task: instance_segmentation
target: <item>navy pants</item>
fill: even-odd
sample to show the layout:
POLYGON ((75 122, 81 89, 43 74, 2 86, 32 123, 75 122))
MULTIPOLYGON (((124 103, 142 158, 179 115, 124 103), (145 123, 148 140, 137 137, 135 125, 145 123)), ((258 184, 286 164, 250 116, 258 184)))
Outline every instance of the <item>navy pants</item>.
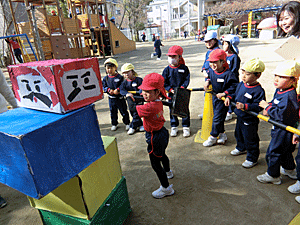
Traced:
POLYGON ((266 159, 268 167, 268 171, 267 171, 270 176, 275 177, 275 178, 280 176, 280 166, 287 170, 291 170, 295 169, 295 164, 294 159, 292 154, 295 149, 295 145, 292 144, 292 138, 293 134, 291 133, 276 127, 274 127, 271 132, 271 139, 266 155, 266 159))
POLYGON ((161 49, 160 48, 156 48, 155 51, 156 52, 152 55, 156 56, 156 54, 158 58, 160 58, 162 53, 161 54, 161 49))
POLYGON ((132 128, 136 130, 139 127, 143 125, 143 123, 136 110, 136 105, 140 105, 144 104, 142 102, 138 102, 138 99, 137 101, 136 99, 137 103, 134 101, 133 101, 131 97, 127 97, 127 100, 129 111, 132 117, 132 122, 131 120, 130 128, 132 128))
POLYGON ((147 145, 148 143, 147 150, 149 154, 151 165, 153 169, 157 175, 159 180, 161 184, 166 189, 169 185, 168 179, 166 173, 170 171, 170 165, 169 160, 166 154, 165 155, 165 151, 167 147, 169 139, 169 134, 166 128, 162 126, 162 129, 158 131, 148 132, 145 133, 146 139, 147 145))
POLYGON ((296 163, 297 167, 296 166, 297 174, 297 180, 299 180, 300 182, 300 144, 299 146, 297 156, 295 158, 296 163))
POLYGON ((237 117, 237 119, 235 131, 235 137, 237 142, 236 149, 237 149, 242 152, 247 150, 247 155, 246 160, 253 162, 257 162, 259 155, 260 151, 259 150, 259 144, 258 127, 259 121, 251 123, 246 123, 239 117, 237 117))
POLYGON ((118 110, 119 110, 123 118, 122 120, 125 125, 129 125, 130 124, 129 115, 127 109, 127 107, 126 102, 124 98, 109 98, 109 103, 111 119, 111 124, 115 126, 118 124, 118 110))
POLYGON ((224 123, 228 109, 229 108, 224 105, 224 101, 217 98, 218 97, 213 96, 213 111, 214 113, 212 127, 211 136, 216 137, 218 137, 220 133, 224 133, 225 129, 224 127, 224 123))
MULTIPOLYGON (((177 116, 171 115, 171 107, 169 107, 170 115, 170 123, 171 127, 178 127, 179 125, 179 121, 177 116)), ((190 127, 190 114, 189 112, 188 117, 184 118, 182 118, 182 127, 190 127)), ((172 102, 173 98, 173 94, 169 93, 169 97, 172 99, 167 101, 169 102, 172 102)))

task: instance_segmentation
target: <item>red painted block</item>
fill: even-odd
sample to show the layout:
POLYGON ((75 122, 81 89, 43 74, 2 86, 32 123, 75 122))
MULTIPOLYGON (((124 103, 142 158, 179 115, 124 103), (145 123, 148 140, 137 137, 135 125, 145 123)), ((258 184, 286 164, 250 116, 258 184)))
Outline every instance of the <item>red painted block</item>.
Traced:
POLYGON ((98 60, 97 58, 85 58, 83 59, 70 59, 39 61, 8 66, 8 68, 13 90, 19 106, 45 111, 57 113, 62 113, 83 107, 103 98, 103 91, 98 60))

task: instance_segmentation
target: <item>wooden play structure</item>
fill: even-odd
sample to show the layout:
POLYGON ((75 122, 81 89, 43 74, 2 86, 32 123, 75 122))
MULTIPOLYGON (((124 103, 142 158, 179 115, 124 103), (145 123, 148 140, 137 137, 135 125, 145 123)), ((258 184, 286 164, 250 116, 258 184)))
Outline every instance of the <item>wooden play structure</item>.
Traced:
MULTIPOLYGON (((18 34, 27 34, 39 60, 75 58, 92 57, 102 57, 111 56, 129 51, 136 50, 135 42, 128 39, 113 23, 108 20, 107 6, 105 0, 67 0, 69 13, 68 18, 64 17, 60 4, 58 0, 9 0, 10 7, 16 32, 18 34), (22 2, 25 4, 29 21, 25 22, 17 23, 14 17, 15 13, 12 6, 12 2, 22 2), (51 15, 45 9, 50 5, 56 6, 51 15)), ((20 39, 24 62, 35 61, 34 53, 28 48, 27 41, 20 39)))

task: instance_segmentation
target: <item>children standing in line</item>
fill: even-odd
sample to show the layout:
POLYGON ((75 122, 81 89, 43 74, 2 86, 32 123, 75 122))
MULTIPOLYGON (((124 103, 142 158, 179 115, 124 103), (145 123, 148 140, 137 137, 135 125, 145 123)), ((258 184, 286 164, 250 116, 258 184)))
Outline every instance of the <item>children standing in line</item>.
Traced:
MULTIPOLYGON (((190 73, 188 68, 185 64, 183 57, 182 59, 183 49, 179 46, 175 45, 169 48, 168 54, 167 52, 169 65, 163 71, 162 75, 165 80, 164 85, 165 89, 169 92, 168 96, 173 100, 174 90, 177 88, 187 88, 189 84, 190 80, 190 73)), ((177 136, 179 122, 177 116, 171 115, 171 107, 170 109, 170 114, 171 132, 170 136, 174 137, 177 136)), ((183 137, 190 137, 190 118, 189 114, 187 118, 182 118, 183 133, 183 137)))
POLYGON ((246 61, 242 67, 242 81, 237 86, 235 93, 228 95, 225 101, 225 106, 229 106, 231 101, 236 102, 236 107, 234 111, 237 116, 237 119, 235 131, 235 136, 237 143, 236 147, 232 152, 231 150, 231 155, 235 156, 247 153, 246 159, 241 165, 246 168, 250 168, 256 165, 258 160, 259 154, 259 142, 258 129, 259 119, 247 113, 246 111, 251 111, 259 113, 263 109, 259 107, 259 102, 265 99, 265 92, 258 81, 257 81, 260 77, 265 68, 265 66, 263 62, 257 58, 246 61))
MULTIPOLYGON (((227 53, 227 57, 226 59, 229 66, 229 71, 230 69, 235 76, 236 76, 237 80, 239 80, 239 75, 240 63, 241 61, 239 55, 238 57, 239 51, 237 46, 240 42, 239 37, 231 34, 226 36, 222 39, 223 43, 223 50, 227 53)), ((225 121, 232 119, 233 106, 229 105, 229 109, 226 116, 225 121)))
POLYGON ((156 39, 154 43, 154 47, 155 53, 153 53, 151 54, 151 58, 154 58, 152 57, 157 56, 157 60, 161 60, 161 58, 160 58, 162 53, 161 52, 160 46, 165 46, 161 43, 160 36, 158 33, 156 36, 156 39))
POLYGON ((141 105, 143 104, 143 100, 139 99, 135 99, 134 96, 141 96, 138 94, 134 94, 127 92, 130 91, 139 91, 138 87, 142 84, 143 79, 139 77, 138 76, 136 72, 134 70, 134 66, 130 63, 126 63, 121 67, 121 71, 125 78, 123 82, 120 87, 120 91, 121 95, 125 96, 128 104, 130 115, 131 113, 132 119, 130 126, 130 128, 127 133, 128 134, 130 135, 134 134, 139 128, 139 131, 144 131, 143 123, 136 110, 136 105, 141 105))
MULTIPOLYGON (((205 45, 208 50, 205 56, 205 60, 203 65, 202 68, 201 72, 203 72, 205 79, 208 77, 208 71, 210 67, 208 59, 211 52, 216 49, 219 49, 219 41, 217 38, 217 33, 214 31, 208 31, 206 34, 204 39, 205 45)), ((204 114, 198 114, 199 118, 202 119, 203 115, 204 114)))
POLYGON ((211 135, 203 144, 203 146, 208 147, 213 145, 217 143, 223 144, 227 141, 227 137, 225 133, 224 124, 225 119, 228 109, 224 104, 223 100, 220 99, 226 95, 234 93, 236 86, 238 82, 236 78, 229 69, 228 63, 226 61, 226 55, 225 51, 220 49, 215 49, 210 55, 208 60, 210 63, 210 67, 208 71, 208 77, 205 83, 204 88, 206 91, 211 83, 213 90, 216 94, 217 92, 216 96, 213 96, 213 109, 214 113, 213 120, 211 135))
POLYGON ((146 133, 146 141, 148 145, 147 149, 149 154, 151 164, 153 169, 156 173, 159 179, 161 184, 160 188, 153 192, 152 195, 155 198, 162 198, 166 196, 173 195, 174 191, 171 184, 170 186, 168 180, 169 179, 173 178, 173 174, 170 168, 169 158, 167 156, 165 152, 168 144, 169 138, 169 134, 167 130, 164 126, 165 120, 163 116, 163 105, 161 101, 160 102, 160 97, 168 98, 165 91, 164 86, 164 78, 160 74, 152 73, 145 76, 142 85, 138 88, 142 90, 142 95, 147 103, 144 105, 137 105, 136 108, 139 116, 144 118, 143 122, 146 133))
POLYGON ((113 131, 117 130, 118 122, 118 110, 119 110, 123 118, 123 122, 126 126, 126 131, 130 130, 130 125, 129 114, 128 114, 126 102, 124 98, 125 97, 120 94, 120 86, 122 83, 124 79, 124 77, 117 72, 118 65, 116 60, 112 58, 108 58, 104 63, 104 67, 105 65, 107 75, 103 78, 102 83, 104 92, 108 93, 111 121, 112 126, 111 129, 113 131))
MULTIPOLYGON (((274 120, 289 126, 294 127, 299 119, 299 109, 295 87, 299 74, 296 69, 297 65, 294 61, 285 61, 277 66, 274 72, 275 76, 275 80, 274 84, 276 89, 272 102, 268 103, 264 100, 259 103, 260 107, 264 108, 263 114, 268 116, 274 120)), ((257 180, 263 183, 281 184, 280 172, 294 179, 296 178, 295 162, 292 153, 295 149, 295 146, 292 142, 293 134, 274 125, 271 134, 271 140, 266 155, 266 159, 268 167, 267 173, 257 176, 257 180), (282 166, 282 169, 279 167, 282 166)))
POLYGON ((279 10, 276 16, 277 20, 277 26, 278 36, 283 37, 292 35, 298 38, 300 37, 300 2, 296 1, 290 1, 282 6, 279 10))

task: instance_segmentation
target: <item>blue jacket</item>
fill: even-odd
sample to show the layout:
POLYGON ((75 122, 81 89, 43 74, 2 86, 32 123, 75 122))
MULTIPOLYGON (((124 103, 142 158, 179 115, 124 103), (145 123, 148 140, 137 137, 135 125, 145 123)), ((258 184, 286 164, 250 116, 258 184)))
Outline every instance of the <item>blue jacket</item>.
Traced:
POLYGON ((116 90, 114 89, 116 89, 120 90, 120 86, 124 80, 124 77, 122 75, 118 74, 115 76, 111 76, 107 75, 103 78, 102 83, 103 87, 103 91, 108 94, 110 98, 122 97, 122 95, 121 94, 117 95, 110 95, 109 93, 110 89, 116 90))
POLYGON ((166 67, 163 71, 162 75, 164 78, 165 79, 164 86, 167 91, 180 87, 187 88, 189 84, 190 80, 190 74, 189 70, 187 66, 183 64, 181 64, 177 67, 175 67, 170 65, 166 67))

